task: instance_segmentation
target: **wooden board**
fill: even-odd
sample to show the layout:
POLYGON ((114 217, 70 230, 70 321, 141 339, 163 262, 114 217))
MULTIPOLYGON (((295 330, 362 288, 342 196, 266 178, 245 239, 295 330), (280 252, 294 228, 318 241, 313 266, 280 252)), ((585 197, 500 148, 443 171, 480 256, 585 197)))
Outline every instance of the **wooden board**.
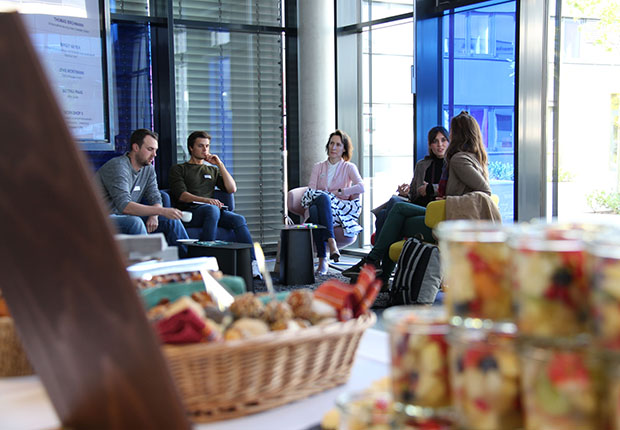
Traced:
POLYGON ((0 14, 0 286, 6 298, 29 358, 46 389, 63 425, 75 429, 190 429, 185 413, 154 333, 150 327, 115 243, 104 207, 93 186, 92 172, 70 134, 19 16, 15 14, 0 14))

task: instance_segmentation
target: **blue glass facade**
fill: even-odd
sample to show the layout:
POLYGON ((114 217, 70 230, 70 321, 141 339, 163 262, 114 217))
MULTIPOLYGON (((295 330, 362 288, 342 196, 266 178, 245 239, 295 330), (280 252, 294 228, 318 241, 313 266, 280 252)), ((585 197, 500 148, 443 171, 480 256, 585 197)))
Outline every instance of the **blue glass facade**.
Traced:
POLYGON ((468 110, 478 121, 489 156, 489 171, 493 193, 499 195, 500 209, 504 222, 514 221, 515 159, 516 30, 516 0, 500 3, 493 1, 447 11, 442 17, 419 20, 417 26, 418 90, 416 108, 417 134, 416 159, 422 159, 427 153, 426 131, 438 124, 449 127, 450 119, 462 110, 468 110))
POLYGON ((132 131, 138 128, 144 128, 153 129, 153 108, 150 42, 150 30, 148 24, 114 23, 111 27, 112 38, 114 53, 114 81, 116 85, 113 89, 116 105, 115 118, 115 135, 113 139, 115 143, 114 151, 90 151, 86 152, 95 170, 111 158, 121 154, 127 150, 130 135, 132 131))

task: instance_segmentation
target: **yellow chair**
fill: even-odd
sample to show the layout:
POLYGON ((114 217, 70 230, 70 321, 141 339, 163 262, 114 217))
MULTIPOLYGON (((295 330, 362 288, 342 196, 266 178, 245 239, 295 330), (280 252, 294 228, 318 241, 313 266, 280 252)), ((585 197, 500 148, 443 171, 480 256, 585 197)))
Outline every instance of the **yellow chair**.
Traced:
MULTIPOLYGON (((433 229, 441 222, 445 220, 446 216, 446 199, 429 202, 426 208, 425 219, 426 226, 433 229)), ((389 257, 392 261, 397 262, 404 246, 405 240, 401 240, 391 245, 389 249, 389 257)), ((492 194, 491 198, 497 206, 499 202, 499 196, 492 194)))

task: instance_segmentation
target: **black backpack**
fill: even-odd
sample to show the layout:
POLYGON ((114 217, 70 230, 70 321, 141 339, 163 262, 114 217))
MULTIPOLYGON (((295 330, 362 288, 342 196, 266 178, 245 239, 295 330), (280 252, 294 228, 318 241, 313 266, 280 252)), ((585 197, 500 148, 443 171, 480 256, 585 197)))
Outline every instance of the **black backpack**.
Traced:
POLYGON ((405 243, 399 257, 390 295, 390 306, 409 304, 432 304, 441 286, 441 280, 439 250, 437 246, 423 242, 416 238, 408 238, 405 243))

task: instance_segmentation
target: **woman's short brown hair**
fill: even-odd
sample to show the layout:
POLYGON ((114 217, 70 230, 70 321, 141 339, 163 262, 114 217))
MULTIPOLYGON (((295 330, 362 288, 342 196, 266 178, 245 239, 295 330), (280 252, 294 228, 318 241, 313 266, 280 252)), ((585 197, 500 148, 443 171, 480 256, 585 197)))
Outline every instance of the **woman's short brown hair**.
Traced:
POLYGON ((353 145, 351 139, 346 132, 338 129, 333 132, 329 135, 328 141, 325 147, 327 153, 329 156, 329 143, 334 135, 338 136, 341 138, 344 148, 342 157, 345 161, 349 161, 353 154, 353 145))

